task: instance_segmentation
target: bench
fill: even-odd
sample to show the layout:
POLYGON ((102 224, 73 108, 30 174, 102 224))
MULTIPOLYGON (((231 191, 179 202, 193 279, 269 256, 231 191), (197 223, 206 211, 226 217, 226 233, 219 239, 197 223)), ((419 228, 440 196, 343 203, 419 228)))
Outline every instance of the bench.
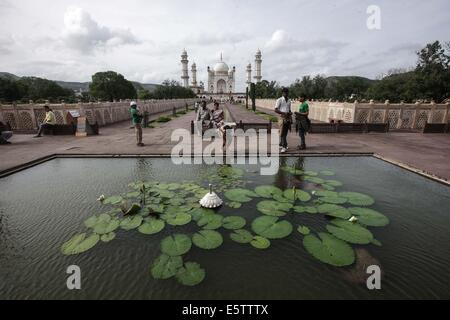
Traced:
POLYGON ((423 133, 449 133, 450 131, 450 123, 425 123, 425 125, 423 129, 423 133))
POLYGON ((44 135, 75 135, 76 131, 76 125, 72 124, 57 124, 52 126, 52 128, 47 128, 43 130, 44 135))
POLYGON ((336 123, 311 123, 310 133, 357 133, 380 132, 385 133, 389 131, 389 123, 347 123, 336 123))
POLYGON ((0 124, 0 144, 11 144, 7 140, 11 138, 13 134, 11 127, 9 124, 10 123, 3 124, 1 121, 0 124))

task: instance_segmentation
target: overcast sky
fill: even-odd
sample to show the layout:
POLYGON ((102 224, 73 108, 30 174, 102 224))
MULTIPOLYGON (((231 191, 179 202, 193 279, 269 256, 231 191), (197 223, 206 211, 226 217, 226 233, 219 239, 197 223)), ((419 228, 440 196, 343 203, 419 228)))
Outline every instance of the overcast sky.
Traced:
POLYGON ((231 66, 236 65, 237 90, 244 90, 245 66, 250 62, 254 63, 254 55, 259 47, 263 55, 263 78, 287 84, 304 75, 312 74, 337 75, 358 75, 374 78, 392 68, 414 67, 416 60, 415 51, 433 40, 450 41, 450 0, 388 0, 384 1, 348 0, 296 0, 150 0, 95 0, 0 0, 0 70, 20 75, 33 75, 56 80, 77 81, 90 81, 91 75, 98 71, 114 70, 123 74, 127 79, 149 83, 159 83, 168 78, 180 80, 180 56, 184 47, 188 51, 190 64, 195 60, 198 70, 198 80, 207 81, 206 65, 213 66, 223 51, 224 60, 231 66), (369 5, 378 5, 381 11, 381 30, 368 30, 366 22, 369 16, 366 11, 369 5))

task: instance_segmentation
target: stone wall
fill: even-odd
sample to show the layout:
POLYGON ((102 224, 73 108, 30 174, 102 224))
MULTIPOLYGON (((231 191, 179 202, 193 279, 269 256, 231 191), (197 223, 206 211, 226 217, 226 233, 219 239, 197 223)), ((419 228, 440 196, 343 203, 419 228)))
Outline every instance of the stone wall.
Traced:
MULTIPOLYGON (((423 129, 426 123, 446 123, 450 121, 450 107, 448 103, 442 104, 429 103, 425 104, 418 103, 412 104, 398 103, 400 104, 390 104, 388 100, 384 103, 361 103, 329 102, 309 101, 310 111, 310 118, 317 121, 328 122, 331 120, 340 121, 347 123, 389 123, 390 130, 401 129, 423 129)), ((257 106, 263 108, 274 109, 276 99, 261 99, 256 101, 257 106)), ((298 103, 296 100, 293 105, 297 107, 298 103)))
MULTIPOLYGON (((90 123, 97 123, 102 126, 131 119, 129 109, 129 101, 123 101, 121 102, 109 102, 89 103, 67 104, 46 104, 54 111, 56 118, 58 124, 67 124, 67 115, 70 111, 75 110, 79 112, 81 116, 86 116, 90 123)), ((44 104, 37 104, 32 103, 28 104, 0 105, 0 121, 4 123, 9 123, 13 130, 21 130, 28 131, 36 130, 45 117, 44 104)), ((192 106, 197 99, 178 99, 174 100, 137 101, 139 108, 142 112, 146 111, 152 115, 160 113, 169 112, 176 108, 177 110, 185 108, 186 104, 192 106)))

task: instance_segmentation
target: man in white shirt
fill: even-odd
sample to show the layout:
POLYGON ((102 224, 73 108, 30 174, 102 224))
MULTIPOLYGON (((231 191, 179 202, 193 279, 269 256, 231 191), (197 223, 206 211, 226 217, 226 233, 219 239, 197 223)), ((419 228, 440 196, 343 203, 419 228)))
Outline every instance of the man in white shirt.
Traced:
POLYGON ((280 152, 285 153, 288 148, 287 139, 287 135, 292 123, 291 101, 289 98, 289 92, 288 88, 282 88, 282 96, 276 102, 275 108, 275 112, 280 115, 279 125, 280 129, 280 152))

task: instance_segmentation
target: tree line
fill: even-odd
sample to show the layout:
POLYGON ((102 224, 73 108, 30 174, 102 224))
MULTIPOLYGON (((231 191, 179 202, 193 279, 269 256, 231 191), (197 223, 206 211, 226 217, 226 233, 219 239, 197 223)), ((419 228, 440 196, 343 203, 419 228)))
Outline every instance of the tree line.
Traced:
MULTIPOLYGON (((360 101, 369 100, 397 102, 403 101, 410 102, 421 100, 441 102, 450 98, 450 43, 442 45, 438 40, 427 45, 417 53, 418 60, 414 70, 401 70, 395 69, 391 70, 379 80, 371 80, 366 78, 353 76, 345 77, 325 77, 321 75, 312 76, 305 76, 297 80, 289 86, 290 96, 295 98, 303 96, 309 99, 349 101, 359 100, 360 101)), ((255 92, 257 98, 275 98, 281 96, 282 87, 275 81, 263 81, 256 84, 255 92)))
POLYGON ((152 92, 146 90, 138 83, 132 82, 128 80, 122 75, 113 71, 99 72, 92 76, 92 81, 89 86, 89 91, 77 96, 73 90, 67 89, 62 87, 54 81, 35 77, 22 77, 17 80, 0 78, 0 102, 16 102, 27 103, 31 100, 38 103, 42 103, 46 101, 55 102, 59 102, 64 101, 68 103, 99 101, 113 101, 129 99, 173 99, 192 98, 196 96, 192 90, 182 87, 177 81, 171 80, 166 80, 152 92))

